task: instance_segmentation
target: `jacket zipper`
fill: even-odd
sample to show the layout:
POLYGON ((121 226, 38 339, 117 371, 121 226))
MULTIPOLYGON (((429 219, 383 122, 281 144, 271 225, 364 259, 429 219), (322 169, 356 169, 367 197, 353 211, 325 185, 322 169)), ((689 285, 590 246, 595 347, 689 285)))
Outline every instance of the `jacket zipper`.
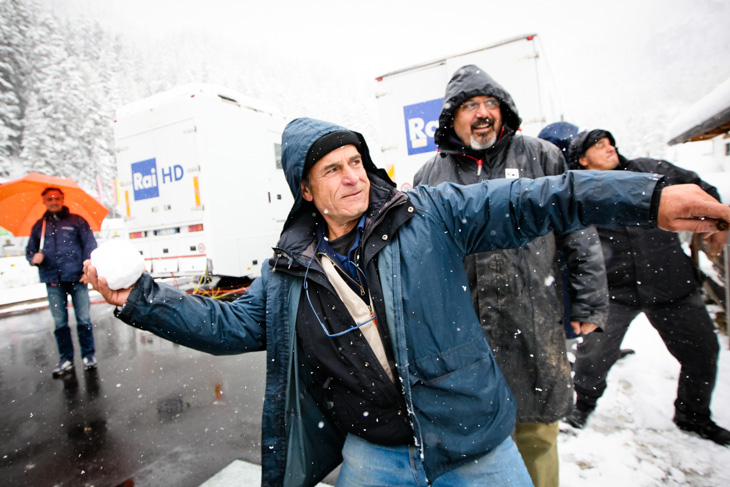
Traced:
POLYGON ((471 159, 475 161, 477 165, 477 171, 476 175, 480 177, 482 169, 484 159, 482 158, 480 159, 475 157, 468 154, 461 153, 459 154, 453 154, 465 157, 471 159))

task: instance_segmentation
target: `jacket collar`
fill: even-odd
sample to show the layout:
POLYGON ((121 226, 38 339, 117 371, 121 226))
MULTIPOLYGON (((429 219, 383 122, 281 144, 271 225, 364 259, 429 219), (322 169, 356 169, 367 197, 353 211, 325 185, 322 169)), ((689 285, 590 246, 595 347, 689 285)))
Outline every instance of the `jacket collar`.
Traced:
POLYGON ((70 215, 70 211, 67 206, 63 206, 59 212, 55 213, 48 211, 45 212, 43 218, 47 220, 61 220, 66 218, 70 215))
MULTIPOLYGON (((392 187, 389 180, 382 180, 376 175, 370 174, 371 185, 370 190, 370 204, 365 216, 362 238, 364 251, 362 261, 364 267, 370 258, 381 249, 396 232, 399 226, 404 223, 413 216, 413 211, 405 211, 405 203, 409 202, 406 194, 392 187), (373 240, 372 244, 368 241, 375 231, 381 237, 373 240)), ((283 232, 275 249, 277 258, 270 264, 276 269, 303 272, 309 263, 317 247, 317 234, 320 226, 325 233, 323 218, 312 204, 311 211, 300 211, 297 216, 283 232)), ((312 268, 320 268, 313 264, 312 268)))
POLYGON ((619 165, 615 168, 618 170, 629 170, 628 168, 629 160, 625 157, 620 154, 618 154, 618 150, 617 152, 619 159, 619 165))

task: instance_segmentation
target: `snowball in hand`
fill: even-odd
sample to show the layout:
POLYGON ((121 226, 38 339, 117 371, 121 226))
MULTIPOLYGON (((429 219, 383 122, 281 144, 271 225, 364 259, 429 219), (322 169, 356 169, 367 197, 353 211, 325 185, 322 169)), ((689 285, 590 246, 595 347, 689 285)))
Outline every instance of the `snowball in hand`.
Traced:
POLYGON ((125 240, 110 240, 101 245, 91 253, 91 263, 96 269, 99 277, 104 277, 107 281, 109 288, 113 290, 124 289, 133 285, 144 271, 144 260, 141 254, 132 244, 125 240))

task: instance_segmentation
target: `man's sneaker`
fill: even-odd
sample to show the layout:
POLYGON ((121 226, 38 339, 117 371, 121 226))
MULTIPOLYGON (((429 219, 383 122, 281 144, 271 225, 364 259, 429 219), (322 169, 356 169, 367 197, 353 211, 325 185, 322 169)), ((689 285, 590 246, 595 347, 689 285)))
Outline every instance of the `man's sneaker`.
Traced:
POLYGON ((564 418, 564 421, 573 427, 577 429, 582 429, 586 426, 587 419, 592 412, 593 412, 593 408, 588 409, 580 408, 577 406, 575 406, 569 415, 564 418))
POLYGON ((83 358, 82 360, 84 367, 85 370, 88 370, 93 369, 97 367, 97 363, 94 355, 90 355, 88 356, 83 358))
POLYGON ((69 360, 63 360, 63 358, 53 370, 52 374, 54 378, 57 378, 68 372, 73 369, 73 362, 69 360))
POLYGON ((720 445, 726 446, 730 446, 730 431, 727 430, 721 427, 709 419, 700 423, 693 423, 680 420, 675 416, 674 421, 678 428, 685 431, 695 433, 704 439, 708 439, 720 445))

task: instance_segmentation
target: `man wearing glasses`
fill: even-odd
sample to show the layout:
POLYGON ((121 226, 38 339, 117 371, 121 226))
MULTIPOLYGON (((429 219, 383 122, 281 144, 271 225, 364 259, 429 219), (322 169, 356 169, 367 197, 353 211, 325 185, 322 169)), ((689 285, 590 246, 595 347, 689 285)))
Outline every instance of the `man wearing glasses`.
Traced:
MULTIPOLYGON (((536 487, 559 487, 558 423, 572 408, 572 384, 570 364, 566 355, 564 318, 566 314, 564 288, 568 291, 570 305, 567 311, 574 336, 588 333, 605 324, 608 310, 608 296, 604 263, 599 240, 594 227, 571 233, 549 233, 519 248, 474 254, 467 257, 465 262, 473 303, 496 359, 516 400, 518 418, 513 437, 536 487), (566 282, 561 267, 561 255, 567 267, 566 282)), ((441 183, 476 184, 485 180, 541 177, 562 174, 567 168, 560 150, 548 142, 519 133, 521 119, 513 99, 503 87, 477 66, 468 65, 457 70, 448 84, 435 138, 440 151, 415 174, 414 183, 435 186, 441 183)))
POLYGON ((470 252, 517 246, 551 230, 574 231, 588 223, 661 226, 677 231, 689 227, 710 233, 719 219, 730 219, 730 210, 694 187, 661 188, 660 179, 650 175, 587 172, 537 181, 523 179, 464 186, 422 187, 408 193, 397 191, 385 172, 374 165, 363 136, 327 122, 304 118, 289 122, 282 136, 282 165, 295 201, 272 257, 245 295, 231 304, 188 294, 156 282, 145 272, 131 289, 110 290, 91 264, 85 263, 85 278, 111 303, 121 307, 115 312, 122 321, 189 347, 217 355, 267 350, 267 378, 262 426, 262 484, 266 486, 313 486, 342 462, 337 486, 431 486, 532 485, 511 436, 514 425, 514 402, 471 305, 463 259, 470 252))
POLYGON ((74 350, 71 332, 68 323, 67 299, 71 295, 77 324, 77 332, 84 368, 88 370, 96 367, 94 339, 90 317, 90 304, 87 284, 80 282, 83 275, 83 263, 97 246, 93 233, 88 223, 83 217, 69 212, 69 208, 64 205, 64 193, 58 188, 48 187, 40 194, 47 210, 42 218, 34 224, 26 249, 26 256, 30 264, 38 267, 41 282, 46 283, 50 311, 54 321, 55 329, 54 334, 60 356, 59 362, 52 372, 54 379, 73 370, 74 350))

